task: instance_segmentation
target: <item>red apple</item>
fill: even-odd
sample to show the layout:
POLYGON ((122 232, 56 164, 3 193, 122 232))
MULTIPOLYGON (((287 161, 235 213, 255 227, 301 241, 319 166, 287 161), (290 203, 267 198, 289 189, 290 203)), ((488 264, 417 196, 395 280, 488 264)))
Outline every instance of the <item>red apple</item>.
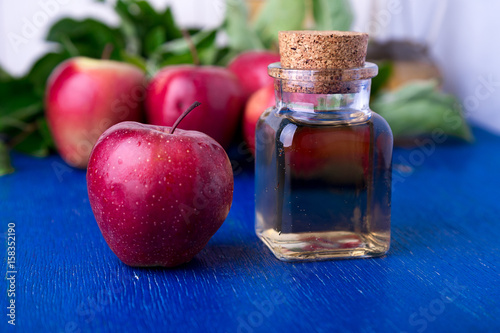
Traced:
POLYGON ((104 131, 118 122, 128 120, 141 121, 141 102, 143 98, 144 84, 144 73, 133 65, 107 60, 99 60, 79 57, 68 60, 58 65, 49 78, 47 86, 45 103, 46 115, 57 149, 64 160, 70 165, 81 168, 85 168, 93 145, 104 131))
POLYGON ((322 179, 328 179, 333 182, 340 184, 350 184, 361 181, 368 172, 370 143, 370 129, 368 125, 359 125, 361 126, 338 127, 298 127, 293 134, 293 144, 284 150, 289 154, 290 168, 295 177, 306 179, 317 178, 321 175, 322 179))
POLYGON ((214 140, 203 133, 172 128, 129 122, 123 122, 108 129, 99 139, 92 151, 87 172, 88 193, 91 206, 100 229, 107 243, 120 260, 131 266, 159 266, 172 267, 190 261, 206 244, 219 228, 228 215, 232 201, 233 185, 233 176, 230 162, 223 148, 214 140))
POLYGON ((181 124, 181 129, 200 131, 212 137, 224 147, 228 147, 236 130, 243 106, 243 100, 241 88, 237 79, 231 72, 224 68, 212 66, 196 66, 182 65, 180 66, 169 66, 158 72, 148 86, 146 101, 146 110, 149 123, 162 126, 172 126, 178 117, 190 104, 192 100, 199 100, 201 105, 196 112, 188 116, 181 124))
POLYGON ((244 91, 246 99, 255 92, 265 86, 273 83, 273 78, 269 77, 268 72, 268 65, 272 63, 281 61, 278 53, 267 51, 248 51, 239 55, 232 60, 228 66, 229 70, 233 72, 238 78, 244 91))
POLYGON ((262 113, 268 108, 275 105, 275 98, 274 87, 272 84, 259 89, 258 91, 251 95, 246 105, 243 117, 243 132, 244 138, 250 150, 254 154, 255 152, 255 131, 257 122, 262 113))

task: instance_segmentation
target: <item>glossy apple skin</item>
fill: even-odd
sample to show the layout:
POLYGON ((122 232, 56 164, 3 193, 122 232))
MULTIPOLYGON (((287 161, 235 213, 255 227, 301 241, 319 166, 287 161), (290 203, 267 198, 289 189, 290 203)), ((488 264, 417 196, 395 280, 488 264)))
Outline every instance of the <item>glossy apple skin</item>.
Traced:
POLYGON ((108 129, 99 139, 92 152, 87 171, 87 183, 89 200, 97 222, 106 242, 121 261, 130 266, 156 266, 173 267, 187 262, 200 252, 226 219, 232 203, 233 185, 233 176, 230 162, 224 150, 215 140, 200 132, 177 129, 170 135, 170 128, 142 124, 134 122, 123 122, 108 129))
POLYGON ((80 168, 85 168, 93 145, 104 131, 116 123, 127 120, 140 121, 142 117, 142 110, 141 103, 144 96, 144 89, 145 85, 143 72, 134 66, 114 61, 89 59, 90 58, 76 57, 59 64, 49 78, 46 90, 45 107, 47 120, 57 148, 62 158, 70 165, 80 168))
POLYGON ((189 107, 194 100, 199 101, 201 105, 183 120, 179 127, 183 129, 200 131, 212 137, 224 147, 227 148, 232 140, 242 112, 244 102, 241 87, 236 77, 225 68, 212 66, 199 67, 184 65, 180 66, 170 66, 163 69, 156 74, 148 86, 145 104, 148 122, 155 125, 166 126, 172 126, 180 115, 189 107))
POLYGON ((253 94, 251 96, 247 102, 245 108, 243 119, 243 131, 244 139, 253 155, 255 153, 255 133, 256 125, 262 113, 267 109, 275 105, 275 97, 274 86, 271 84, 260 89, 253 94))
POLYGON ((228 69, 234 73, 238 78, 244 91, 245 97, 248 99, 253 93, 262 88, 273 83, 273 79, 268 74, 268 65, 272 63, 281 61, 278 53, 267 51, 248 51, 243 53, 242 53, 233 59, 228 66, 228 69))

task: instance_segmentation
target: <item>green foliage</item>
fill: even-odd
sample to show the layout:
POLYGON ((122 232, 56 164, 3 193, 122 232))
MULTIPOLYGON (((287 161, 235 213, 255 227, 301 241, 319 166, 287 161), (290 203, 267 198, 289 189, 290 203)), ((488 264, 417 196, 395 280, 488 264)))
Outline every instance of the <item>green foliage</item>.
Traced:
POLYGON ((91 19, 77 20, 66 18, 59 21, 52 26, 46 38, 49 41, 58 43, 62 49, 72 56, 84 56, 94 58, 100 58, 106 46, 109 45, 113 46, 113 51, 110 57, 111 59, 120 60, 119 54, 119 50, 124 48, 125 43, 124 38, 118 29, 110 27, 101 22, 91 19))
POLYGON ((4 69, 0 67, 0 82, 2 82, 7 81, 12 79, 12 78, 4 69))
MULTIPOLYGON (((94 19, 82 19, 64 18, 53 24, 46 37, 47 41, 53 42, 54 47, 53 51, 44 55, 35 62, 28 74, 20 78, 13 78, 0 67, 0 142, 4 149, 0 150, 0 158, 3 164, 2 171, 11 170, 6 167, 8 159, 7 150, 11 148, 36 156, 46 156, 54 146, 44 114, 43 102, 48 78, 56 66, 70 57, 79 56, 94 58, 102 58, 105 50, 110 51, 109 57, 114 60, 130 63, 153 75, 157 70, 166 65, 190 63, 194 61, 189 42, 183 35, 183 31, 177 26, 170 7, 158 12, 145 0, 118 0, 113 6, 121 21, 116 28, 94 19)), ((201 64, 210 65, 219 63, 232 52, 228 48, 216 46, 216 36, 219 29, 202 31, 196 29, 186 31, 195 47, 201 64)))
POLYGON ((351 8, 348 0, 310 0, 310 9, 306 0, 266 0, 255 21, 251 24, 248 19, 248 12, 244 0, 227 0, 226 18, 222 27, 228 35, 229 41, 229 54, 233 55, 239 52, 252 49, 277 49, 278 37, 278 32, 284 30, 297 30, 304 29, 307 12, 311 10, 314 21, 312 28, 320 30, 349 30, 353 19, 351 8))
MULTIPOLYGON (((158 11, 145 0, 116 0, 113 5, 120 21, 118 26, 111 26, 94 19, 63 18, 51 27, 46 37, 54 46, 53 50, 39 58, 25 76, 15 79, 0 67, 0 175, 11 172, 8 150, 12 148, 36 156, 45 156, 55 147, 44 114, 43 103, 47 80, 56 66, 70 57, 79 56, 101 58, 104 53, 108 53, 111 59, 132 64, 142 69, 150 76, 164 66, 191 63, 197 58, 202 65, 225 65, 240 52, 255 49, 277 49, 278 30, 304 29, 308 15, 314 19, 307 27, 322 30, 349 30, 353 17, 348 0, 267 0, 254 21, 250 23, 245 0, 227 0, 225 19, 220 27, 212 30, 183 30, 178 27, 170 8, 158 11), (224 46, 218 45, 216 36, 222 31, 226 33, 228 43, 224 46), (198 56, 193 56, 192 49, 194 45, 198 56)), ((372 91, 374 97, 373 108, 387 119, 397 137, 417 136, 428 133, 436 128, 441 128, 448 134, 468 140, 472 138, 470 131, 462 116, 456 100, 451 96, 438 92, 434 83, 408 85, 395 93, 383 93, 381 89, 392 74, 392 62, 379 63, 379 75, 373 80, 372 91)), ((97 0, 108 5, 112 2, 97 0)))
POLYGON ((377 96, 380 91, 381 91, 383 87, 389 80, 393 72, 393 65, 392 61, 387 60, 385 61, 378 61, 377 63, 379 71, 378 70, 378 75, 372 79, 371 92, 372 96, 377 96))
POLYGON ((225 20, 222 27, 227 34, 229 47, 231 51, 231 55, 247 50, 256 49, 263 49, 264 46, 256 32, 250 25, 248 21, 248 10, 243 0, 233 0, 231 1, 227 1, 225 20))
POLYGON ((44 116, 44 107, 43 103, 45 91, 45 86, 48 78, 54 67, 69 57, 68 52, 62 51, 59 53, 49 53, 41 57, 32 67, 28 74, 20 78, 14 78, 4 75, 0 76, 0 132, 4 140, 0 139, 0 143, 3 147, 0 151, 0 163, 5 165, 0 167, 3 171, 7 170, 5 164, 8 160, 8 148, 12 148, 25 153, 40 157, 46 156, 54 146, 52 139, 48 130, 44 116))
POLYGON ((50 151, 51 145, 48 145, 44 139, 38 127, 37 121, 36 121, 26 126, 24 130, 16 139, 13 148, 20 152, 24 153, 29 154, 36 157, 44 157, 48 155, 50 151))
POLYGON ((121 0, 116 2, 115 10, 121 19, 121 29, 122 33, 125 38, 127 47, 126 48, 127 52, 133 54, 145 57, 152 55, 160 46, 166 42, 177 39, 182 38, 182 34, 175 22, 170 8, 167 8, 163 13, 158 12, 146 1, 121 0))
POLYGON ((33 86, 35 90, 34 92, 42 101, 44 96, 46 83, 51 73, 56 66, 65 60, 70 59, 70 54, 61 50, 59 53, 53 53, 55 52, 48 53, 43 56, 36 61, 27 75, 26 78, 33 86))
POLYGON ((395 140, 406 139, 431 135, 437 129, 441 130, 446 134, 453 137, 462 139, 471 142, 473 138, 469 127, 463 117, 460 105, 455 97, 441 92, 437 89, 437 82, 433 80, 410 83, 405 85, 395 92, 381 93, 373 102, 371 106, 373 110, 385 118, 391 127, 395 140))
POLYGON ((216 30, 203 30, 195 33, 189 37, 189 42, 186 38, 172 40, 161 45, 151 55, 148 59, 147 64, 148 73, 153 73, 165 66, 183 64, 190 64, 194 63, 193 55, 190 49, 190 44, 191 42, 196 49, 198 59, 201 65, 211 65, 216 63, 218 54, 218 50, 216 44, 216 30))
POLYGON ((0 143, 0 176, 2 176, 13 172, 14 170, 11 165, 7 147, 6 146, 1 140, 0 143))
MULTIPOLYGON (((53 51, 44 55, 35 62, 28 74, 19 78, 13 78, 0 67, 0 175, 11 170, 8 155, 9 148, 40 157, 45 156, 55 147, 44 115, 44 107, 43 103, 47 81, 51 73, 58 64, 71 57, 82 56, 93 58, 101 58, 105 49, 111 50, 109 55, 111 59, 130 63, 144 70, 152 69, 156 70, 164 64, 193 62, 190 51, 180 29, 176 24, 170 8, 157 12, 147 1, 129 0, 118 0, 115 5, 115 10, 121 19, 119 27, 113 27, 94 19, 79 20, 70 18, 63 18, 51 27, 46 37, 47 41, 53 42, 54 47, 53 51), (175 40, 181 46, 174 52, 163 52, 164 47, 175 40)), ((215 32, 212 30, 207 32, 199 32, 193 39, 200 52, 200 58, 203 64, 211 64, 217 61, 218 50, 215 43, 215 32)))
POLYGON ((312 9, 315 22, 315 29, 320 30, 338 30, 345 31, 350 29, 353 19, 353 15, 348 0, 312 0, 312 9))
POLYGON ((255 23, 255 29, 266 48, 269 48, 277 43, 278 39, 278 32, 282 30, 298 30, 303 27, 306 13, 306 2, 303 0, 267 0, 264 5, 255 23))

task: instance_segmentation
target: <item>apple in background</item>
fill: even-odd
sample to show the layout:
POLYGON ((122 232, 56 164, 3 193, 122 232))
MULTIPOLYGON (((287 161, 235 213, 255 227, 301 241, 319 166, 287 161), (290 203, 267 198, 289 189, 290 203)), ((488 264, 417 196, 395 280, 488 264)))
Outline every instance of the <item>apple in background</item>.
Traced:
POLYGON ((236 76, 225 68, 212 66, 201 66, 182 65, 166 67, 157 73, 148 86, 145 104, 148 122, 155 125, 166 126, 172 126, 176 120, 194 99, 200 101, 201 105, 196 112, 188 116, 179 127, 183 129, 200 131, 212 137, 224 147, 227 148, 232 140, 240 118, 244 102, 241 88, 236 76))
POLYGON ((294 131, 292 144, 289 148, 285 147, 285 151, 289 156, 290 169, 292 173, 296 178, 307 179, 323 179, 339 185, 343 184, 347 185, 360 184, 368 177, 369 167, 370 136, 371 132, 369 125, 358 125, 360 126, 336 127, 323 127, 319 126, 315 128, 307 127, 299 127, 294 131))
POLYGON ((107 60, 99 60, 81 57, 77 57, 68 60, 57 66, 49 78, 46 90, 45 107, 47 120, 57 148, 62 158, 70 165, 81 168, 85 168, 93 145, 104 131, 116 123, 127 120, 141 121, 142 117, 141 103, 144 93, 144 73, 133 65, 107 60))
POLYGON ((256 125, 258 120, 261 115, 266 109, 275 105, 275 99, 274 86, 271 84, 260 89, 256 92, 250 96, 249 100, 247 101, 243 117, 243 132, 244 138, 251 152, 255 155, 255 133, 256 125))
POLYGON ((267 51, 247 51, 235 57, 228 66, 229 70, 233 72, 238 78, 244 91, 246 98, 249 98, 251 94, 265 86, 273 83, 273 79, 268 74, 268 65, 272 63, 281 61, 278 53, 267 51))
MULTIPOLYGON (((207 243, 223 223, 230 210, 234 185, 231 165, 225 151, 216 141, 205 134, 195 131, 187 131, 173 128, 142 124, 134 122, 123 122, 108 129, 99 139, 92 151, 87 172, 87 187, 91 206, 100 229, 107 243, 120 260, 131 266, 159 266, 172 267, 190 261, 207 243)), ((186 112, 179 119, 181 121, 186 112)))

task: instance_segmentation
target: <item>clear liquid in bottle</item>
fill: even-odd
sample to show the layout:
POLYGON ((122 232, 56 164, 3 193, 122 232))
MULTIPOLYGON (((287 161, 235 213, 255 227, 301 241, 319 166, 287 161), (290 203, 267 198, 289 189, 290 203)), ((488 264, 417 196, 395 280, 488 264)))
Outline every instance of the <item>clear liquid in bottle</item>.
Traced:
POLYGON ((280 260, 316 260, 336 258, 371 257, 383 255, 388 251, 390 242, 392 134, 386 121, 374 112, 366 119, 361 121, 341 122, 331 125, 308 124, 289 116, 289 110, 268 109, 263 115, 257 127, 256 174, 256 233, 280 260))

